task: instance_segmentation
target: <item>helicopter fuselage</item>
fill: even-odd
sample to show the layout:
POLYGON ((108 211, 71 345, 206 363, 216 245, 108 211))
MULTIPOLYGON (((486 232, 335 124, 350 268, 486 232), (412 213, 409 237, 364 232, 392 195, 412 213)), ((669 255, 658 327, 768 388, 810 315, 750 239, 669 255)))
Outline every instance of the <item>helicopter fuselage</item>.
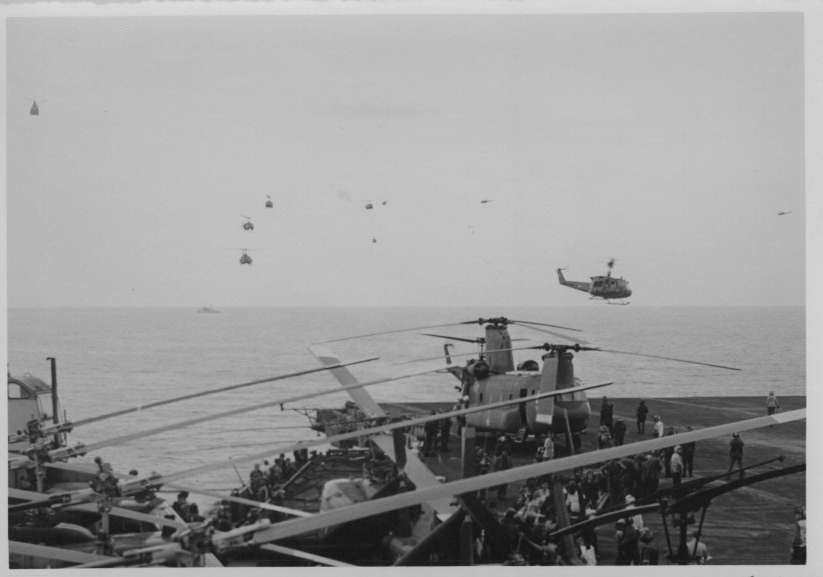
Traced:
POLYGON ((561 269, 557 269, 558 278, 559 284, 577 290, 588 293, 594 298, 607 300, 612 299, 621 299, 630 297, 632 294, 629 284, 625 279, 612 277, 611 275, 591 277, 591 282, 573 281, 567 280, 564 276, 561 269))
MULTIPOLYGON (((538 404, 533 402, 466 415, 466 424, 480 431, 493 431, 508 434, 516 434, 524 432, 535 435, 578 433, 586 429, 591 409, 585 391, 555 397, 549 418, 544 414, 540 414, 538 404), (567 416, 569 423, 568 429, 566 423, 567 416)), ((542 374, 535 371, 515 371, 501 375, 491 375, 485 379, 476 381, 468 390, 468 406, 475 406, 534 395, 541 391, 542 374)))

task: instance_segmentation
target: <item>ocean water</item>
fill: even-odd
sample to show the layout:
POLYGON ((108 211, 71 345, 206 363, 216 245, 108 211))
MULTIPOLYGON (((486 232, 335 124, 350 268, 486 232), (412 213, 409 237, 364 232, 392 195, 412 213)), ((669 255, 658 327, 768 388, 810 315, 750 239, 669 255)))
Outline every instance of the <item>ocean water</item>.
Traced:
MULTIPOLYGON (((605 393, 613 397, 764 396, 772 389, 779 395, 805 395, 806 358, 805 311, 804 307, 600 307, 558 308, 540 307, 499 310, 435 308, 229 308, 218 314, 199 314, 193 309, 12 309, 8 311, 8 356, 11 375, 30 373, 50 382, 49 356, 57 357, 60 398, 69 420, 77 420, 162 399, 320 366, 306 347, 313 343, 345 336, 499 316, 580 328, 582 333, 548 329, 571 337, 567 340, 519 326, 509 328, 513 338, 530 339, 514 345, 584 341, 602 348, 681 358, 739 367, 740 372, 612 353, 580 352, 575 355, 575 374, 586 383, 615 382, 605 393)), ((230 459, 271 448, 274 457, 278 445, 316 436, 300 412, 270 408, 147 437, 96 452, 121 471, 172 473, 210 463, 226 464, 222 469, 185 479, 190 486, 223 489, 240 483, 230 459)), ((79 427, 70 436, 71 441, 91 443, 151 428, 305 392, 334 389, 336 382, 328 373, 316 374, 217 394, 79 427)), ((346 362, 379 355, 380 360, 351 368, 362 381, 444 367, 441 355, 445 341, 410 332, 326 344, 346 362), (435 356, 437 360, 408 362, 435 356)), ((434 373, 369 388, 378 401, 455 401, 454 377, 434 373)), ((340 406, 348 397, 339 393, 296 404, 286 409, 340 406)), ((483 334, 477 324, 428 331, 467 338, 483 334)), ((475 352, 474 344, 452 341, 458 354, 475 352)), ((539 359, 540 351, 517 351, 516 360, 539 359)), ((252 465, 239 464, 237 468, 245 478, 252 465)))

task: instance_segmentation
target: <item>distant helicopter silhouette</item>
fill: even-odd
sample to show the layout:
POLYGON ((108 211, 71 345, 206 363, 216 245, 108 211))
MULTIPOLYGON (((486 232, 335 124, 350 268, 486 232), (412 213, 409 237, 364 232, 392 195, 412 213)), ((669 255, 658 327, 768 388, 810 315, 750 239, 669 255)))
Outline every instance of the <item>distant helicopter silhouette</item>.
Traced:
POLYGON ((265 203, 265 207, 268 208, 273 208, 273 202, 270 195, 266 195, 267 197, 267 199, 265 203))
POLYGON ((240 216, 245 219, 247 219, 242 224, 242 226, 243 230, 248 231, 253 231, 254 229, 254 225, 251 220, 251 218, 243 215, 240 216))
POLYGON ((30 115, 35 116, 39 116, 39 107, 35 99, 32 103, 30 110, 30 115))
MULTIPOLYGON (((593 299, 602 299, 608 301, 614 299, 621 299, 628 298, 632 293, 628 286, 629 282, 622 278, 615 278, 611 276, 612 269, 616 260, 612 258, 607 262, 608 271, 606 276, 599 276, 591 277, 591 282, 569 281, 565 279, 562 268, 557 268, 558 279, 560 284, 580 291, 589 293, 593 299)), ((611 303, 609 304, 630 304, 627 302, 611 303)))
POLYGON ((253 261, 251 257, 248 253, 248 249, 240 249, 242 250, 242 254, 239 260, 240 264, 243 265, 251 265, 253 261))
POLYGON ((776 214, 779 216, 787 215, 792 213, 792 211, 780 211, 776 214))

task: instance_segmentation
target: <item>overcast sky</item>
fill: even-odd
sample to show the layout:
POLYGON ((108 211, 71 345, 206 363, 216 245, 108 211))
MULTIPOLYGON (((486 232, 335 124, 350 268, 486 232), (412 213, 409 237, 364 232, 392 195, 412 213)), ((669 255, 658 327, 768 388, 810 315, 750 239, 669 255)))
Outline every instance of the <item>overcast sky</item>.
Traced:
POLYGON ((555 269, 562 266, 574 281, 605 272, 608 259, 617 258, 615 273, 630 279, 636 305, 796 305, 805 302, 803 17, 797 14, 643 14, 639 15, 352 16, 184 17, 9 20, 7 32, 8 294, 10 307, 48 306, 535 305, 595 305, 583 294, 558 285, 555 269), (238 264, 241 248, 253 249, 251 267, 238 264), (255 231, 243 232, 241 214, 254 218, 255 231), (34 98, 41 115, 28 113, 34 98), (263 208, 268 193, 276 208, 263 208))

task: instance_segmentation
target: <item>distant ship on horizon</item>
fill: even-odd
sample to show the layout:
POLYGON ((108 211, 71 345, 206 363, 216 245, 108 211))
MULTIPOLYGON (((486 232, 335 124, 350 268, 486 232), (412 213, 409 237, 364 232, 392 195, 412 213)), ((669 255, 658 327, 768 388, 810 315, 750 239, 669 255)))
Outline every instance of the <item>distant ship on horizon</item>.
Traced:
POLYGON ((216 308, 212 306, 204 306, 197 309, 198 314, 199 313, 220 313, 221 311, 216 308))

